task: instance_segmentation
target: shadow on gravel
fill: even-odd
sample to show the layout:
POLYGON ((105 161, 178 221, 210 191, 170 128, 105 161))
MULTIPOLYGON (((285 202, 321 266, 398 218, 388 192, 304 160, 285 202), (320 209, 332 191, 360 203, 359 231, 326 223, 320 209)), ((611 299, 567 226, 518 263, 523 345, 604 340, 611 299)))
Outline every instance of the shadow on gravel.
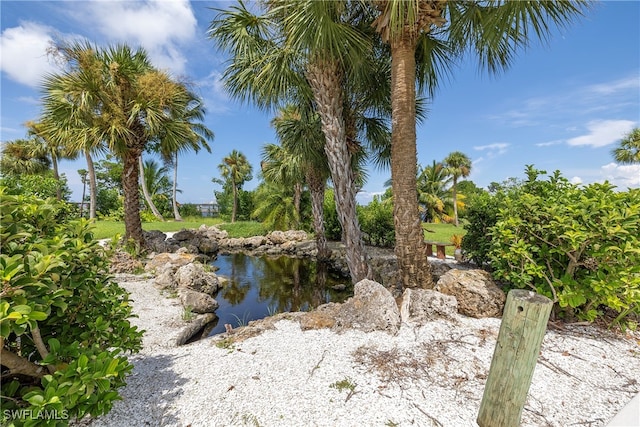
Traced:
POLYGON ((180 421, 173 414, 174 402, 182 393, 182 387, 188 380, 175 373, 173 366, 178 363, 183 356, 165 355, 150 356, 140 355, 131 359, 134 365, 133 373, 127 377, 127 386, 120 390, 123 400, 115 403, 113 409, 106 415, 98 418, 87 424, 93 427, 110 426, 173 426, 180 425, 180 421))

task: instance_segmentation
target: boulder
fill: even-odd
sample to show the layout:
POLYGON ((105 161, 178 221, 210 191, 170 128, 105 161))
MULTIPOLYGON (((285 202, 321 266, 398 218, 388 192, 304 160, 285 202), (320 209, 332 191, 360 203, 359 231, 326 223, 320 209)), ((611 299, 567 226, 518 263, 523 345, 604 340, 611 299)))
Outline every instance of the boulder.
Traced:
POLYGON ((193 239, 196 235, 194 231, 192 230, 183 229, 175 233, 172 237, 175 240, 179 242, 189 241, 193 239))
POLYGON ((199 251, 204 254, 209 255, 216 254, 219 249, 219 245, 217 240, 214 240, 208 237, 199 239, 197 246, 199 251))
POLYGON ((268 234, 267 234, 266 238, 273 244, 275 245, 279 245, 283 243, 288 240, 285 237, 284 232, 279 230, 275 230, 268 234))
POLYGON ((159 273, 155 273, 157 274, 154 280, 155 286, 162 290, 167 289, 173 289, 177 287, 177 284, 174 277, 174 271, 170 268, 165 268, 159 273))
POLYGON ((216 241, 228 238, 228 232, 225 230, 221 230, 214 226, 207 227, 207 226, 203 224, 198 228, 198 234, 212 240, 216 240, 216 241))
POLYGON ((400 310, 402 322, 418 325, 423 325, 428 322, 440 318, 451 319, 455 319, 457 315, 457 302, 455 297, 432 290, 428 289, 406 289, 403 294, 402 305, 400 310))
POLYGON ((265 244, 267 240, 264 236, 255 236, 251 237, 245 238, 243 243, 242 244, 243 247, 254 248, 256 248, 265 244))
POLYGON ((210 295, 214 295, 220 287, 217 277, 214 273, 204 271, 203 265, 195 263, 191 263, 180 267, 175 273, 175 280, 179 288, 187 288, 210 295))
POLYGON ((338 330, 353 329, 361 330, 365 332, 378 331, 384 331, 393 334, 397 333, 400 327, 401 320, 399 310, 395 300, 389 291, 380 284, 372 280, 364 279, 356 284, 354 288, 354 296, 341 305, 336 315, 334 329, 338 330))
POLYGON ((284 235, 285 241, 300 241, 307 240, 308 238, 307 233, 301 230, 289 230, 284 232, 284 235))
POLYGON ((174 271, 181 266, 191 263, 196 259, 195 255, 182 252, 180 253, 162 253, 155 256, 150 260, 147 263, 144 270, 150 272, 160 271, 168 267, 172 268, 174 271))
POLYGON ((143 265, 140 261, 129 254, 129 253, 121 251, 117 251, 113 253, 110 259, 110 272, 114 274, 119 273, 134 273, 138 272, 143 269, 143 265))
POLYGON ((187 288, 179 288, 179 296, 183 307, 190 309, 193 313, 197 313, 201 314, 206 313, 213 313, 218 307, 218 302, 213 298, 210 295, 187 288))
POLYGON ((500 317, 503 311, 506 298, 505 294, 495 283, 489 274, 485 271, 476 269, 472 270, 467 270, 451 269, 439 278, 435 290, 455 297, 458 303, 458 312, 464 315, 477 318, 490 317, 500 317))
POLYGON ((157 230, 152 230, 150 231, 143 231, 143 236, 145 243, 145 247, 149 250, 153 252, 167 252, 166 234, 161 231, 157 230))

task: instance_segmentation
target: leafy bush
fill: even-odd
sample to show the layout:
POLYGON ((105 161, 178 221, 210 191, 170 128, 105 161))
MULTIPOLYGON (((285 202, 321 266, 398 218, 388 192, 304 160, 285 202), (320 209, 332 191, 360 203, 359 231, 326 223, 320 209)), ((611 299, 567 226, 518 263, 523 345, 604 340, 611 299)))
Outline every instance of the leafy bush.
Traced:
POLYGON ((325 193, 324 204, 324 213, 325 235, 328 240, 339 241, 342 239, 342 229, 338 217, 335 202, 334 193, 332 189, 328 189, 325 193))
POLYGON ((470 259, 481 267, 486 267, 489 260, 489 253, 491 246, 491 239, 490 230, 495 224, 497 220, 498 205, 500 196, 493 196, 486 192, 476 194, 470 198, 465 210, 465 218, 467 222, 463 225, 467 233, 462 240, 462 250, 466 257, 470 259))
POLYGON ((187 204, 179 205, 179 212, 182 217, 196 217, 200 218, 202 217, 202 213, 201 212, 195 204, 191 204, 189 203, 187 204))
POLYGON ((133 367, 123 355, 128 351, 138 351, 141 346, 141 332, 130 325, 131 308, 126 291, 110 280, 105 254, 92 235, 89 222, 85 220, 66 221, 59 204, 30 197, 7 195, 0 187, 1 236, 0 272, 2 276, 0 319, 3 424, 21 426, 66 425, 69 419, 89 414, 96 416, 108 412, 119 395, 117 389, 125 384, 125 377, 133 367))
POLYGON ((395 236, 393 216, 393 206, 390 199, 385 202, 380 201, 380 198, 376 196, 371 203, 366 206, 358 206, 358 216, 364 240, 367 244, 384 247, 393 247, 395 244, 395 236))
POLYGON ((546 181, 537 180, 538 174, 545 173, 528 167, 529 180, 521 186, 508 191, 499 206, 496 223, 491 232, 492 240, 489 256, 494 276, 518 288, 530 288, 557 301, 564 315, 573 315, 591 321, 603 314, 603 307, 613 310, 621 321, 629 313, 640 314, 640 189, 631 189, 625 192, 616 192, 610 183, 592 184, 582 188, 570 183, 557 172, 546 181))

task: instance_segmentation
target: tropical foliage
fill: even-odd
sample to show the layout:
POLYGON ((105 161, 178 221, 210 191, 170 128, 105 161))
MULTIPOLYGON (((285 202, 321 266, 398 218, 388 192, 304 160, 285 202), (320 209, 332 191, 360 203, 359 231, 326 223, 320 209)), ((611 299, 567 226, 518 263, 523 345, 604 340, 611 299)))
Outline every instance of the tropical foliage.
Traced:
POLYGON ((635 128, 621 140, 619 147, 615 148, 612 153, 616 162, 623 164, 640 164, 640 128, 635 128))
POLYGON ((43 123, 49 127, 44 130, 49 140, 87 151, 105 147, 123 162, 122 180, 124 199, 125 238, 135 240, 139 245, 143 243, 138 190, 141 153, 155 140, 170 141, 193 141, 195 132, 191 124, 185 117, 185 112, 196 97, 185 85, 172 79, 168 74, 153 67, 143 49, 133 50, 124 44, 101 49, 88 43, 75 43, 58 47, 58 52, 67 65, 67 71, 47 76, 43 85, 43 123))
POLYGON ((89 223, 85 220, 68 221, 65 205, 24 196, 9 196, 0 188, 1 236, 0 272, 3 280, 0 307, 0 358, 2 365, 2 392, 3 424, 33 426, 65 424, 69 419, 87 414, 95 416, 107 413, 119 396, 117 390, 125 384, 125 376, 132 371, 132 366, 125 356, 126 352, 140 350, 142 333, 130 325, 131 308, 127 293, 110 280, 105 252, 93 237, 89 223), (52 418, 29 418, 29 414, 46 413, 52 418))
POLYGON ((527 181, 494 196, 487 196, 481 208, 477 208, 479 215, 469 218, 469 232, 463 240, 463 249, 468 249, 471 242, 472 256, 482 262, 488 261, 495 277, 510 286, 518 288, 528 288, 549 297, 559 304, 559 314, 578 317, 591 321, 604 314, 615 313, 619 320, 632 313, 640 314, 640 190, 632 189, 625 192, 615 191, 615 187, 608 183, 596 183, 582 187, 572 184, 557 171, 546 180, 538 180, 539 176, 546 173, 527 166, 527 181))
MULTIPOLYGON (((212 178, 212 182, 222 184, 226 192, 231 191, 233 197, 232 201, 231 223, 236 221, 242 188, 245 182, 249 181, 253 178, 252 173, 252 167, 244 154, 234 149, 218 166, 222 179, 212 178)), ((224 201, 218 200, 218 193, 215 194, 219 205, 225 205, 224 201)))

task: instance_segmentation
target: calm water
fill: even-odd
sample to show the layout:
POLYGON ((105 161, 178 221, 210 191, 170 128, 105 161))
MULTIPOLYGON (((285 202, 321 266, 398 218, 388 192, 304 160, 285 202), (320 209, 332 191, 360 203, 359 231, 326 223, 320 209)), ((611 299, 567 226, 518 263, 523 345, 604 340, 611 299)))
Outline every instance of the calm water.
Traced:
POLYGON ((326 269, 326 265, 310 260, 285 257, 276 258, 262 257, 253 257, 242 254, 220 255, 210 264, 218 268, 216 274, 227 277, 231 280, 218 293, 215 298, 220 305, 215 314, 219 317, 207 335, 214 335, 225 331, 224 324, 230 324, 234 327, 245 324, 252 320, 260 319, 276 313, 294 311, 306 311, 328 302, 342 302, 354 294, 349 278, 341 277, 326 269), (332 288, 337 285, 348 285, 344 291, 337 291, 332 288))

